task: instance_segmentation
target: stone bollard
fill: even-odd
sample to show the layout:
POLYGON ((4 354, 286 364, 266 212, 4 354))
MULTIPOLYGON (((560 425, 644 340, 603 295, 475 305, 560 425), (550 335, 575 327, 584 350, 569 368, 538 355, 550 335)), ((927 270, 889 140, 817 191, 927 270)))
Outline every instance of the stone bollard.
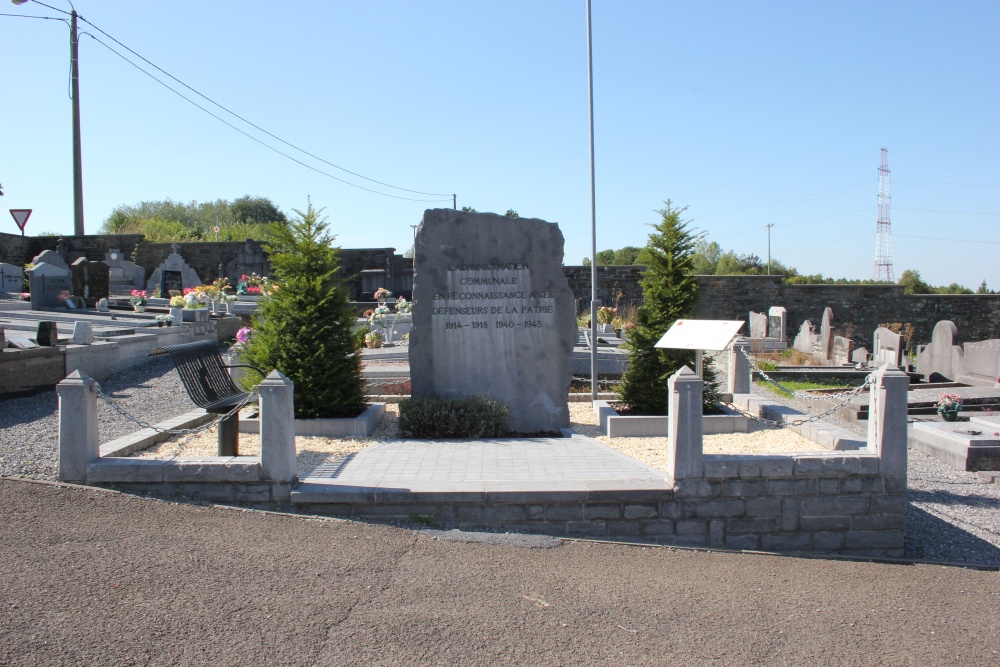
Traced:
POLYGON ((749 359, 744 353, 749 351, 749 345, 744 338, 738 338, 733 341, 729 352, 727 390, 731 394, 749 394, 751 389, 751 375, 749 359))
POLYGON ((291 486, 297 479, 294 408, 294 383, 278 371, 274 369, 257 388, 260 399, 261 469, 263 480, 282 483, 282 487, 275 487, 274 500, 287 502, 290 498, 291 486))
POLYGON ((669 408, 668 431, 667 473, 675 480, 698 478, 703 477, 703 417, 702 396, 704 385, 703 380, 685 366, 668 379, 668 404, 669 408))
POLYGON ((86 483, 87 464, 99 458, 99 444, 97 422, 97 388, 96 381, 76 370, 56 386, 59 402, 59 456, 58 479, 65 482, 86 483))
POLYGON ((907 471, 907 397, 909 376, 894 365, 886 364, 875 372, 876 383, 870 390, 870 402, 868 432, 868 448, 880 457, 879 471, 890 476, 901 476, 905 478, 907 471))

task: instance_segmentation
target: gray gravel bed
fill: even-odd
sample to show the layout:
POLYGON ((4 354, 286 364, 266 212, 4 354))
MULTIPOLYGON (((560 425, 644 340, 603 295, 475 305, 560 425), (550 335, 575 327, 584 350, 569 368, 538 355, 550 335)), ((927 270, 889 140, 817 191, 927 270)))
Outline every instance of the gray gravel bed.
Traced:
MULTIPOLYGON (((915 559, 1000 567, 1000 485, 984 481, 974 472, 961 471, 910 447, 908 453, 908 503, 905 516, 905 557, 915 559)), ((752 392, 807 413, 818 414, 830 407, 830 403, 787 399, 754 384, 752 392)), ((855 422, 827 416, 823 420, 862 435, 867 435, 868 421, 855 422)))
MULTIPOLYGON (((58 398, 54 389, 30 396, 17 398, 0 398, 0 476, 13 476, 56 481, 58 460, 58 398)), ((188 398, 169 358, 152 358, 146 363, 118 373, 99 383, 103 393, 110 397, 127 412, 146 422, 153 424, 197 408, 188 398)), ((126 419, 99 398, 97 406, 100 443, 104 443, 136 431, 142 427, 126 419)))

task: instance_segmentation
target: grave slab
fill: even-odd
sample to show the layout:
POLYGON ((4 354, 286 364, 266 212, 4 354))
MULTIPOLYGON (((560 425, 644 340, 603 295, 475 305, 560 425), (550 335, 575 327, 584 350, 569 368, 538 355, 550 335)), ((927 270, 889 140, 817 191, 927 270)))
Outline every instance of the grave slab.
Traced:
POLYGON ((909 445, 952 466, 964 471, 994 470, 1000 469, 1000 435, 995 435, 996 427, 976 422, 917 422, 910 425, 908 436, 909 445))

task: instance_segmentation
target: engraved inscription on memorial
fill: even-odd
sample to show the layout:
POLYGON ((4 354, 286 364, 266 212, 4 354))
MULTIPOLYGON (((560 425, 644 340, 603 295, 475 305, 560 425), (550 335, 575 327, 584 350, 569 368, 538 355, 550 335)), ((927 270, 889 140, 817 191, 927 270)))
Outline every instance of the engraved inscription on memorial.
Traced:
POLYGON ((487 334, 497 330, 522 331, 550 326, 555 313, 555 293, 532 290, 530 268, 526 263, 513 263, 455 264, 447 266, 447 290, 433 293, 432 324, 435 334, 444 333, 453 336, 465 333, 487 334))

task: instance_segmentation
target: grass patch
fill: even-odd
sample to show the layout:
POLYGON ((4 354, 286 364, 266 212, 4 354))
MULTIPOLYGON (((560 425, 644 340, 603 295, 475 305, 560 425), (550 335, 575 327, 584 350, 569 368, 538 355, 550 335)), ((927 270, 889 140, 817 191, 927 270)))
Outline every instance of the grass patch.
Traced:
MULTIPOLYGON (((840 383, 826 383, 791 380, 783 380, 779 383, 791 391, 804 391, 818 389, 828 389, 849 390, 854 387, 840 383)), ((794 398, 793 394, 782 390, 770 383, 762 380, 755 380, 755 384, 787 398, 794 398)))

